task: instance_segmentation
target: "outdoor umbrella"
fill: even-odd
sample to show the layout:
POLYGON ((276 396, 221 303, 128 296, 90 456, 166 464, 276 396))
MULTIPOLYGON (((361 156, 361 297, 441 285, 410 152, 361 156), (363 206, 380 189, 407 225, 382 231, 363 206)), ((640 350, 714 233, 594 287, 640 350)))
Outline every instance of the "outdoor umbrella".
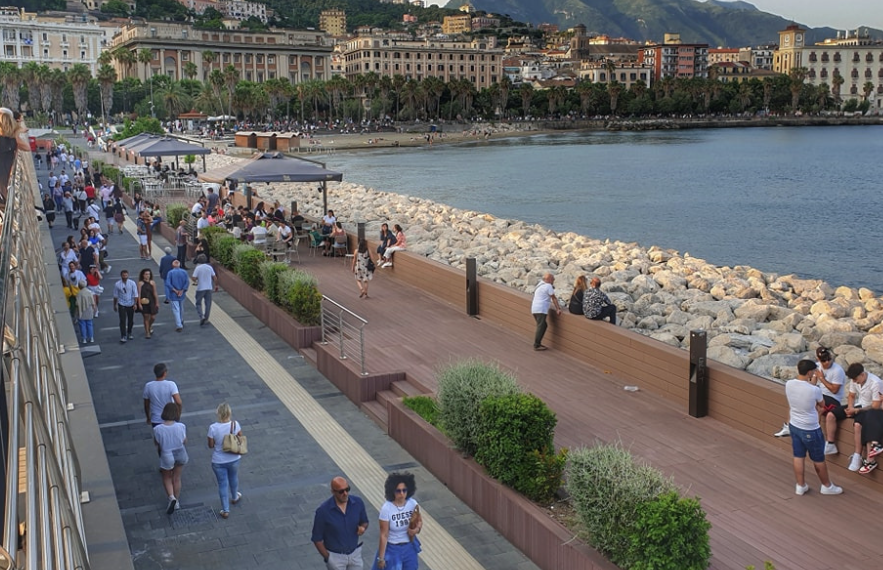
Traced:
POLYGON ((184 155, 203 155, 203 168, 205 172, 205 160, 204 155, 211 154, 211 150, 202 146, 177 139, 167 137, 148 141, 144 144, 139 144, 133 149, 137 156, 146 157, 152 157, 173 156, 178 157, 184 155))

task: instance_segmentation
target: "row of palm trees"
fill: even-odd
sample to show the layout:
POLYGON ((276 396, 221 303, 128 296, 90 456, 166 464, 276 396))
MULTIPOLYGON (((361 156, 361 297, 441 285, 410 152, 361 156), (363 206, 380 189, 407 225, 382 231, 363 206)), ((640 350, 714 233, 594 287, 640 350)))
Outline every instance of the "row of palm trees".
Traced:
MULTIPOLYGON (((241 80, 239 72, 233 65, 221 66, 213 51, 201 52, 205 73, 203 82, 195 79, 199 68, 191 61, 182 67, 186 78, 178 82, 160 74, 143 83, 133 77, 136 65, 144 65, 144 76, 149 76, 153 54, 148 48, 134 52, 124 49, 102 52, 95 78, 86 64, 76 64, 67 72, 30 62, 20 69, 9 63, 0 63, 0 82, 5 106, 21 108, 22 84, 26 86, 27 110, 44 113, 74 111, 82 118, 89 112, 102 116, 139 110, 144 114, 158 112, 161 118, 172 118, 192 108, 211 114, 233 115, 257 122, 295 117, 301 120, 356 120, 388 117, 399 120, 483 117, 489 119, 517 116, 668 115, 691 113, 740 113, 752 110, 788 112, 831 109, 841 106, 840 88, 845 81, 837 74, 832 79, 833 88, 824 83, 814 86, 806 84, 807 69, 794 69, 790 74, 725 84, 715 78, 665 78, 648 87, 637 81, 629 87, 617 82, 598 84, 586 80, 538 89, 529 83, 513 84, 507 76, 487 89, 478 90, 466 79, 443 80, 438 78, 411 79, 401 75, 381 76, 372 72, 350 78, 339 76, 293 83, 279 77, 259 83, 241 80), (119 82, 113 62, 120 67, 127 78, 119 82), (129 93, 138 93, 136 101, 129 101, 129 93), (65 103, 69 88, 71 103, 65 103)), ((861 90, 866 102, 876 87, 868 81, 861 90)))

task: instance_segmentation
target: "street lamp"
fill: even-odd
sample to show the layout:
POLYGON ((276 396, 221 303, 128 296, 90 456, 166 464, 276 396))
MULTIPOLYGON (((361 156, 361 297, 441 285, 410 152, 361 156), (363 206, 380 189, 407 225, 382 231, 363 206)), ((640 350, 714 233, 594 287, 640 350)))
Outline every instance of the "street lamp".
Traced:
POLYGON ((151 114, 152 118, 155 118, 154 100, 153 91, 153 78, 152 76, 148 78, 150 82, 150 87, 151 99, 150 103, 151 109, 151 114))

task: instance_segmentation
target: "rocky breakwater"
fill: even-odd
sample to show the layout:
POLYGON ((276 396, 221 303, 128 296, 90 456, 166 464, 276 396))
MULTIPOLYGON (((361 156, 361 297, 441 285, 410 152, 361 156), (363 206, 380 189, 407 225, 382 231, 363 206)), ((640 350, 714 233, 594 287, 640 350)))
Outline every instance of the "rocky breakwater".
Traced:
MULTIPOLYGON (((679 348, 688 348, 690 330, 703 329, 708 333, 708 356, 717 361, 768 378, 785 379, 793 377, 798 359, 814 357, 814 348, 820 344, 831 348, 843 367, 858 361, 877 374, 883 374, 883 300, 871 290, 832 286, 823 281, 766 273, 747 266, 719 267, 698 258, 657 247, 644 248, 635 243, 603 241, 572 233, 559 233, 535 224, 496 218, 487 214, 459 209, 427 200, 379 191, 347 182, 329 185, 329 203, 349 231, 355 231, 355 221, 366 220, 368 236, 376 236, 381 222, 398 223, 405 227, 409 251, 464 270, 466 258, 475 257, 481 276, 530 293, 547 270, 556 273, 559 296, 566 302, 577 275, 596 275, 602 279, 602 288, 618 306, 619 325, 679 348)), ((312 184, 275 186, 271 193, 283 204, 298 199, 302 211, 315 214, 322 211, 321 196, 312 184)))

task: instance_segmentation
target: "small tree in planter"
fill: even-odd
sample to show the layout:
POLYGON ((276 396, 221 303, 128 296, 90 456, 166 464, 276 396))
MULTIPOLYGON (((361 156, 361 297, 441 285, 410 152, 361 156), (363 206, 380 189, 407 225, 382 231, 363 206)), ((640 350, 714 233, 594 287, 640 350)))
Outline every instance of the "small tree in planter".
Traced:
POLYGON ((184 157, 184 162, 188 165, 188 169, 192 171, 192 165, 195 163, 196 159, 195 155, 189 154, 184 157))
POLYGON ((265 254, 251 246, 246 244, 235 247, 233 252, 235 272, 242 278, 244 282, 256 290, 261 291, 263 286, 259 267, 262 262, 266 260, 265 254))
POLYGON ((321 324, 321 297, 316 279, 311 275, 302 271, 290 269, 278 275, 278 295, 282 302, 282 306, 292 314, 302 325, 315 326, 321 324))
POLYGON ((179 223, 184 217, 189 210, 186 204, 180 203, 170 203, 166 205, 165 210, 166 215, 165 219, 169 227, 174 230, 177 229, 179 223))

